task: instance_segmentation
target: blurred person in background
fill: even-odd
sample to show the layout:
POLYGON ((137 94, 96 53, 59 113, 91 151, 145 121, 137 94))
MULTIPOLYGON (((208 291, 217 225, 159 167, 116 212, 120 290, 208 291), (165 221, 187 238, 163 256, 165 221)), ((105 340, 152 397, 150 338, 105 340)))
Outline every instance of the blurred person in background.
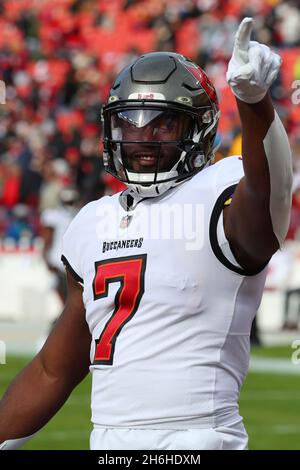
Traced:
POLYGON ((0 190, 0 202, 5 208, 10 209, 20 202, 20 196, 21 174, 21 170, 18 164, 11 161, 5 161, 2 167, 2 180, 0 190))
POLYGON ((299 152, 299 136, 295 142, 294 138, 292 141, 294 145, 293 149, 295 158, 294 163, 296 167, 295 177, 294 178, 292 203, 290 224, 287 236, 287 240, 284 251, 288 254, 290 251, 290 256, 286 258, 286 263, 284 263, 284 257, 281 261, 281 269, 284 269, 284 264, 290 264, 290 272, 288 272, 285 291, 283 323, 283 329, 292 330, 298 330, 300 319, 300 293, 299 276, 298 278, 298 282, 292 277, 293 271, 293 267, 295 271, 298 257, 297 248, 299 249, 300 235, 300 184, 299 161, 299 152))
POLYGON ((40 192, 39 206, 39 210, 41 214, 48 209, 54 209, 60 207, 62 202, 61 195, 63 194, 62 191, 69 174, 69 168, 68 164, 65 160, 61 159, 47 161, 44 165, 42 175, 43 173, 43 181, 40 192))
POLYGON ((17 204, 11 211, 8 224, 4 233, 4 238, 13 239, 17 247, 20 241, 24 241, 26 240, 29 246, 33 241, 33 240, 36 235, 33 225, 29 222, 29 208, 24 204, 17 204))
POLYGON ((77 189, 70 187, 65 187, 59 191, 59 205, 45 209, 41 214, 41 219, 42 229, 41 233, 44 244, 43 251, 44 259, 50 271, 53 275, 53 286, 57 292, 61 301, 64 305, 66 298, 66 280, 65 271, 61 262, 62 239, 64 234, 70 223, 75 216, 79 209, 78 204, 79 195, 77 189))

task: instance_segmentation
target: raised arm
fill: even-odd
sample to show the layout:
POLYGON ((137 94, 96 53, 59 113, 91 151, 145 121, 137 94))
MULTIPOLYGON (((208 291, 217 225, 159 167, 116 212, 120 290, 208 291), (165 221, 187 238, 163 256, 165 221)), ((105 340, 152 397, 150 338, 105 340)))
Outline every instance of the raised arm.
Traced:
POLYGON ((225 232, 237 259, 244 268, 255 270, 263 266, 282 244, 288 229, 291 201, 292 175, 292 158, 286 132, 273 106, 268 90, 278 73, 281 63, 281 58, 266 46, 250 40, 250 36, 252 28, 252 18, 245 18, 242 22, 236 35, 234 49, 227 73, 227 80, 236 98, 242 126, 242 153, 245 176, 238 185, 231 204, 225 211, 225 232))
POLYGON ((11 384, 0 403, 0 443, 9 440, 17 440, 3 444, 1 448, 18 448, 23 442, 18 439, 32 435, 48 422, 63 405, 76 385, 82 381, 89 371, 89 351, 91 338, 85 318, 85 311, 82 299, 82 289, 68 272, 67 276, 68 288, 68 298, 62 314, 56 323, 43 348, 34 358, 17 376, 11 384))

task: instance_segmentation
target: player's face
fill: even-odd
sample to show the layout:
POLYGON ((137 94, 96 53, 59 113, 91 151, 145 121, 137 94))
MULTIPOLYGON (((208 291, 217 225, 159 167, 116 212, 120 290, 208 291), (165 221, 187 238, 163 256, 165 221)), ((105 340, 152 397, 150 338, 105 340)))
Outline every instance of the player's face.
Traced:
POLYGON ((174 112, 164 112, 152 110, 130 110, 125 112, 121 112, 113 118, 113 130, 118 130, 119 135, 123 141, 130 141, 130 143, 123 143, 122 147, 124 163, 128 170, 138 173, 142 172, 169 171, 180 157, 181 151, 176 145, 175 142, 183 140, 189 134, 191 127, 191 119, 187 116, 182 115, 174 112), (162 141, 161 145, 154 144, 162 141))

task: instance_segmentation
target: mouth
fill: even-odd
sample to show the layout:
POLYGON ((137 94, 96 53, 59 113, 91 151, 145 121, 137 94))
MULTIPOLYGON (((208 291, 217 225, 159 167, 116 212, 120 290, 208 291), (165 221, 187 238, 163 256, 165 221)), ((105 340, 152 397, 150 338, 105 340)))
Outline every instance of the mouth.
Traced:
POLYGON ((133 155, 134 160, 138 162, 141 166, 146 167, 148 167, 155 166, 157 162, 157 155, 150 153, 137 153, 133 155))

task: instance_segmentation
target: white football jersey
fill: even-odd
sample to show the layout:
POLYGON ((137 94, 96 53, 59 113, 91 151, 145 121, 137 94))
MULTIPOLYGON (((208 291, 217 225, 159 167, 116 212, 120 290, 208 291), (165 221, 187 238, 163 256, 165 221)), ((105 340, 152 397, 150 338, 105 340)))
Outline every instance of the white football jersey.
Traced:
POLYGON ((64 236, 63 259, 66 266, 83 285, 83 298, 86 310, 86 319, 91 333, 92 419, 94 425, 108 427, 157 428, 214 427, 240 420, 238 409, 239 392, 248 369, 249 359, 249 340, 251 325, 260 303, 266 276, 266 267, 258 273, 246 273, 235 261, 224 233, 222 216, 224 204, 233 194, 236 185, 243 175, 241 158, 233 155, 203 170, 190 179, 155 198, 141 200, 132 212, 127 212, 120 202, 120 194, 104 197, 85 206, 73 220, 64 236))

